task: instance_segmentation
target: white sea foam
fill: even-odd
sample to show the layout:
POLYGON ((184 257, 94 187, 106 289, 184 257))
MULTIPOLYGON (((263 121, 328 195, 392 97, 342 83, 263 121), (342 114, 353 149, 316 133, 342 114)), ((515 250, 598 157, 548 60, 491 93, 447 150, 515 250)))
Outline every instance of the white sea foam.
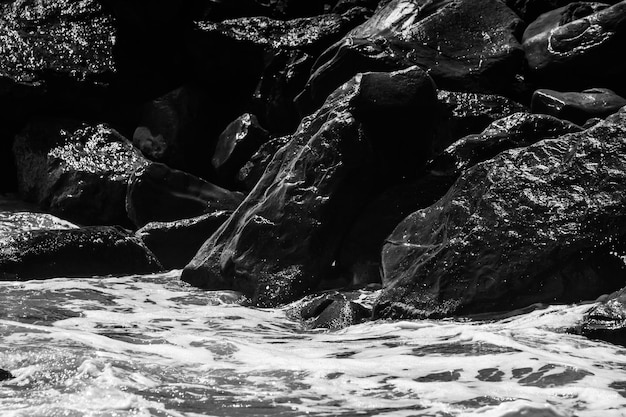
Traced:
POLYGON ((553 306, 510 317, 477 321, 470 320, 370 322, 339 331, 306 331, 286 317, 284 310, 246 308, 237 304, 238 295, 226 292, 203 292, 181 284, 177 270, 168 274, 97 279, 61 279, 20 283, 0 283, 0 367, 11 371, 17 378, 0 384, 1 416, 201 416, 272 415, 483 416, 487 417, 548 416, 626 416, 626 356, 623 348, 562 332, 576 325, 589 306, 553 306))

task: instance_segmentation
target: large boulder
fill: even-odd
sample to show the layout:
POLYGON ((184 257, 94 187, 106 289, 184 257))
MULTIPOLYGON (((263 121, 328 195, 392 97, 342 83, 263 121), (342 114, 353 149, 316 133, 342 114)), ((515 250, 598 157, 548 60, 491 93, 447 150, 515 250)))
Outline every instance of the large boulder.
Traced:
POLYGON ((605 87, 614 89, 621 93, 626 86, 623 75, 626 68, 626 62, 614 59, 623 51, 626 41, 626 0, 582 18, 564 24, 555 28, 549 27, 524 41, 523 45, 530 70, 533 76, 544 84, 556 89, 572 90, 577 91, 582 88, 605 87))
POLYGON ((189 263, 207 239, 232 215, 232 211, 218 210, 200 216, 168 222, 152 222, 137 230, 136 235, 156 257, 166 270, 181 269, 189 263))
POLYGON ((586 2, 573 2, 565 6, 555 9, 543 14, 527 26, 522 38, 522 42, 544 32, 548 32, 559 27, 575 20, 583 18, 606 8, 610 6, 604 3, 586 2))
MULTIPOLYGON (((575 0, 505 0, 505 4, 515 11, 526 23, 530 24, 540 17, 542 15, 564 7, 570 4, 588 3, 575 0)), ((602 3, 614 4, 620 0, 609 0, 602 3)))
POLYGON ((371 314, 371 306, 364 305, 363 299, 367 298, 367 291, 330 291, 305 297, 305 298, 294 303, 287 308, 287 314, 290 318, 300 321, 305 328, 312 329, 324 328, 331 330, 339 330, 364 321, 370 318, 371 314))
POLYGON ((626 288, 612 294, 594 306, 586 313, 580 328, 583 335, 595 339, 599 339, 626 346, 626 288))
POLYGON ((330 276, 338 248, 350 222, 380 184, 411 173, 427 158, 432 138, 428 134, 436 99, 433 82, 422 70, 414 67, 394 73, 372 73, 360 74, 335 91, 319 111, 303 120, 298 130, 273 158, 259 182, 231 217, 205 244, 183 272, 182 279, 196 286, 212 289, 234 289, 244 293, 258 306, 275 306, 300 297, 315 288, 322 279, 330 276))
POLYGON ((578 92, 561 92, 545 89, 538 89, 533 95, 531 107, 533 112, 547 114, 579 124, 584 125, 589 119, 598 118, 604 118, 616 112, 621 108, 626 105, 626 99, 607 89, 596 88, 578 92))
POLYGON ((508 151, 465 172, 446 195, 434 205, 409 216, 390 235, 383 250, 383 283, 385 288, 375 307, 377 317, 440 317, 482 311, 508 310, 537 302, 570 302, 592 298, 623 286, 624 264, 613 252, 612 243, 626 235, 626 107, 617 114, 587 130, 540 142, 525 148, 508 151))
POLYGON ((30 123, 15 139, 13 149, 17 165, 19 190, 22 197, 63 218, 85 225, 102 224, 118 224, 125 225, 129 223, 125 209, 125 199, 128 181, 134 172, 148 163, 139 151, 135 149, 129 141, 106 124, 95 124, 91 125, 65 120, 41 120, 30 123))
POLYGON ((253 189, 261 178, 265 170, 278 150, 287 144, 291 137, 289 136, 281 136, 283 137, 274 138, 262 145, 259 149, 241 168, 238 172, 236 178, 239 184, 245 189, 249 191, 253 189))
POLYGON ((372 71, 387 71, 414 65, 427 69, 439 87, 459 91, 482 92, 495 92, 510 91, 515 83, 515 76, 523 67, 523 51, 516 38, 521 22, 515 13, 498 0, 489 0, 478 2, 471 0, 450 0, 436 1, 414 0, 393 0, 378 9, 370 19, 353 30, 340 41, 327 50, 317 62, 305 92, 298 97, 298 104, 304 113, 309 113, 320 105, 331 92, 357 72, 372 71))
POLYGON ((126 199, 126 209, 129 217, 136 226, 141 227, 151 222, 166 222, 194 217, 211 212, 223 210, 234 210, 243 199, 243 194, 227 190, 185 172, 173 169, 163 164, 151 163, 136 171, 130 179, 128 185, 126 199))
POLYGON ((15 232, 4 235, 0 238, 0 280, 20 280, 45 279, 59 277, 86 277, 108 275, 120 275, 154 273, 163 269, 154 256, 140 241, 127 231, 117 227, 100 226, 63 230, 35 230, 15 232))

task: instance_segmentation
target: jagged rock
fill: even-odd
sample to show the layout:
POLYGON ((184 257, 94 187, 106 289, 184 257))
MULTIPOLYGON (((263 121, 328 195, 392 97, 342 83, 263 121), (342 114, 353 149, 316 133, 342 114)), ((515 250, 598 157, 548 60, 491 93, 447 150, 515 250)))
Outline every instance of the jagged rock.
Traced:
POLYGON ((253 114, 246 113, 238 118, 229 125, 219 138, 212 161, 213 166, 221 177, 232 183, 239 171, 269 138, 269 134, 258 122, 257 118, 253 114))
POLYGON ((523 51, 515 36, 522 21, 512 11, 498 0, 488 0, 479 2, 468 0, 426 2, 415 0, 392 0, 378 10, 368 21, 354 29, 340 41, 327 50, 318 60, 304 92, 298 97, 297 101, 302 113, 307 114, 319 106, 330 93, 357 72, 372 71, 387 71, 417 65, 427 70, 440 88, 463 91, 480 92, 510 91, 515 81, 515 76, 523 65, 523 51))
POLYGON ((337 330, 345 328, 352 325, 360 323, 370 318, 371 314, 371 309, 358 302, 363 294, 358 291, 332 291, 322 294, 307 297, 291 306, 287 313, 292 318, 303 322, 306 327, 311 329, 324 328, 331 330, 337 330))
POLYGON ((235 118, 250 109, 259 117, 262 125, 277 133, 290 132, 297 126, 298 116, 293 106, 288 105, 303 87, 315 57, 355 26, 364 20, 364 12, 354 9, 342 15, 331 14, 287 20, 278 20, 261 16, 226 20, 221 22, 197 21, 190 42, 190 47, 197 61, 198 78, 204 82, 212 100, 221 103, 211 113, 214 123, 219 129, 215 137, 235 118))
POLYGON ((128 232, 118 227, 99 226, 65 230, 34 230, 11 233, 0 237, 0 280, 20 280, 45 279, 59 277, 85 277, 107 275, 120 275, 153 273, 163 269, 151 252, 137 239, 128 232))
POLYGON ((416 67, 394 73, 368 73, 358 75, 331 95, 323 108, 303 121, 298 130, 274 157, 257 185, 231 217, 205 244, 183 272, 182 279, 196 286, 212 289, 233 289, 245 293, 258 306, 275 306, 300 297, 316 287, 321 280, 329 276, 341 241, 352 218, 362 208, 378 185, 405 175, 419 165, 419 159, 427 157, 431 139, 428 128, 436 102, 436 93, 431 79, 416 67), (409 128, 413 126, 421 126, 414 134, 409 128))
POLYGON ((585 316, 581 328, 581 333, 590 338, 604 340, 615 344, 626 345, 626 290, 623 289, 612 294, 604 300, 590 309, 585 316))
POLYGON ((432 160, 428 167, 440 175, 444 175, 456 178, 464 171, 479 163, 495 157, 499 153, 509 149, 528 146, 541 140, 555 138, 571 133, 580 132, 582 128, 572 123, 543 114, 517 113, 498 120, 489 125, 481 134, 469 135, 457 141, 432 160))
POLYGON ((151 222, 166 222, 199 216, 206 213, 223 210, 234 210, 243 199, 243 194, 227 190, 182 171, 172 169, 163 164, 152 163, 135 172, 129 181, 126 199, 126 207, 129 217, 136 226, 141 227, 151 222))
POLYGON ((538 302, 571 302, 592 298, 623 286, 624 263, 611 253, 611 242, 626 234, 626 108, 593 128, 506 152, 465 172, 446 195, 433 206, 410 215, 392 233, 383 249, 384 290, 375 307, 376 317, 438 317, 482 311, 508 310, 538 302))
POLYGON ((12 379, 14 379, 14 377, 10 372, 3 369, 0 369, 0 381, 4 381, 12 379))
POLYGON ((261 178, 265 170, 274 156, 278 151, 281 148, 289 142, 291 136, 282 136, 284 137, 275 138, 267 142, 263 145, 260 148, 240 170, 237 175, 237 180, 243 185, 245 189, 249 191, 253 189, 261 178))
POLYGON ((604 118, 616 112, 622 107, 626 105, 626 99, 617 95, 612 90, 597 88, 587 90, 580 92, 561 92, 545 89, 538 90, 534 93, 531 106, 533 112, 547 114, 579 124, 584 125, 590 118, 604 118))
POLYGON ((626 42, 626 2, 622 2, 580 19, 572 21, 556 28, 550 28, 528 39, 523 43, 529 67, 534 77, 553 88, 578 91, 582 88, 605 87, 621 91, 624 87, 623 73, 626 69, 626 61, 613 59, 621 53, 626 42))
POLYGON ((146 165, 147 161, 132 145, 129 141, 112 128, 104 124, 90 125, 64 120, 39 120, 29 124, 15 139, 13 149, 17 165, 19 190, 22 197, 63 218, 82 224, 119 224, 124 225, 128 223, 124 202, 128 180, 134 171, 146 165))
POLYGON ((441 131, 436 146, 443 149, 457 140, 468 135, 478 133, 485 129, 490 123, 515 113, 528 111, 524 106, 506 97, 496 95, 456 92, 438 90, 438 99, 442 109, 441 131))
POLYGON ((165 269, 179 269, 188 264, 203 244, 230 216, 233 211, 221 211, 213 212, 196 217, 168 222, 155 222, 149 223, 137 231, 136 235, 153 253, 165 269))
POLYGON ((586 2, 574 2, 543 14, 527 26, 522 38, 522 43, 529 39, 544 32, 548 32, 573 21, 588 16, 610 6, 604 3, 586 2))

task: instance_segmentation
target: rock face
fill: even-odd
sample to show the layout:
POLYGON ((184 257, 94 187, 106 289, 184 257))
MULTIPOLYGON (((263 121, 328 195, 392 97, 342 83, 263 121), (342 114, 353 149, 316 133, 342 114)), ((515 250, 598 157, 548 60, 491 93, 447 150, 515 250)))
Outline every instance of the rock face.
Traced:
POLYGON ((626 345, 626 290, 624 289, 610 295, 607 299, 596 305, 586 314, 581 327, 582 334, 593 339, 599 339, 622 345, 626 345))
POLYGON ((149 223, 137 231, 136 235, 156 257, 165 269, 180 269, 188 264, 206 240, 210 236, 231 216, 232 211, 222 211, 213 212, 196 217, 168 222, 155 222, 149 223))
POLYGON ((623 286, 624 263, 611 253, 611 242, 626 234, 626 181, 626 108, 590 129, 503 153, 491 160, 476 166, 462 175, 446 196, 433 206, 412 214, 400 224, 388 239, 383 251, 384 291, 374 308, 377 317, 438 317, 482 311, 497 311, 545 301, 568 302, 595 297, 623 286))
POLYGON ((626 99, 617 95, 612 90, 596 88, 583 91, 584 92, 558 92, 553 90, 543 89, 537 90, 533 95, 531 107, 533 112, 538 113, 544 113, 582 125, 592 118, 604 118, 616 112, 622 107, 626 105, 626 99))
POLYGON ((237 180, 248 191, 253 189, 262 176, 265 170, 278 150, 289 142, 291 136, 282 136, 284 137, 275 138, 267 142, 263 145, 260 148, 240 170, 237 174, 237 180))
POLYGON ((624 87, 623 74, 626 69, 626 64, 621 60, 615 60, 614 57, 621 52, 626 41, 626 2, 623 1, 615 5, 578 20, 572 21, 556 28, 551 28, 527 39, 523 44, 529 66, 535 77, 557 88, 569 89, 590 88, 602 86, 619 90, 624 87))
POLYGON ((40 120, 30 124, 16 137, 13 148, 18 170, 19 191, 24 199, 37 203, 43 208, 64 218, 82 224, 119 224, 124 225, 128 223, 124 205, 127 183, 133 172, 147 164, 146 160, 132 144, 115 130, 104 124, 88 125, 71 121, 53 120, 40 120))
POLYGON ((465 0, 422 1, 418 0, 393 0, 377 10, 373 17, 353 30, 342 40, 330 48, 319 58, 305 91, 298 99, 299 106, 307 113, 321 104, 330 92, 357 72, 392 70, 417 65, 427 70, 439 87, 458 91, 489 92, 509 90, 516 74, 522 67, 523 51, 515 36, 522 21, 512 11, 498 0, 479 1, 465 0))
POLYGON ((11 233, 0 238, 0 280, 21 280, 44 279, 59 277, 88 277, 102 275, 123 275, 158 272, 163 269, 152 253, 137 239, 121 228, 103 226, 66 230, 36 230, 11 233))
POLYGON ((382 180, 396 177, 408 167, 411 171, 420 158, 427 157, 431 137, 396 135, 394 129, 405 132, 422 117, 422 130, 433 117, 428 113, 435 107, 436 97, 432 80, 422 71, 414 67, 397 73, 374 73, 360 74, 331 95, 322 109, 304 120, 289 142, 273 158, 259 182, 233 215, 205 244, 183 272, 182 279, 196 286, 213 289, 231 289, 242 291, 258 306, 275 306, 292 300, 305 294, 330 275, 340 242, 353 216, 367 201, 369 192, 382 180), (403 164, 411 159, 412 165, 403 164))
POLYGON ((243 199, 243 194, 229 191, 182 171, 172 169, 163 164, 152 163, 136 171, 129 181, 126 205, 128 216, 136 226, 141 227, 151 222, 165 222, 194 217, 210 212, 224 210, 234 210, 243 199))

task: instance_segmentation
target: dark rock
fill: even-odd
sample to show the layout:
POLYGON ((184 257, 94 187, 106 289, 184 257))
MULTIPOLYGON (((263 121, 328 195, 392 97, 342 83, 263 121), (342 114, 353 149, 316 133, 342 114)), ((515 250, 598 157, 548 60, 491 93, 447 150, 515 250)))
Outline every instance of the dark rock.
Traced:
POLYGON ((626 3, 621 2, 615 5, 588 16, 542 32, 526 40, 523 45, 526 52, 526 56, 532 75, 544 85, 549 85, 553 88, 578 91, 582 88, 605 87, 619 90, 624 87, 623 73, 626 69, 626 61, 613 59, 621 53, 626 42, 626 3))
POLYGON ((377 10, 373 17, 350 32, 344 39, 325 51, 318 61, 306 89, 296 100, 303 113, 307 114, 319 106, 331 92, 357 72, 394 70, 412 65, 417 65, 427 70, 440 88, 462 91, 481 92, 494 92, 509 91, 523 63, 523 51, 515 36, 521 21, 512 11, 498 0, 475 1, 469 0, 427 2, 411 0, 394 0, 377 10))
MULTIPOLYGON (((539 16, 572 3, 583 3, 575 0, 505 0, 505 3, 515 11, 525 22, 530 23, 535 21, 539 16)), ((609 0, 602 3, 615 4, 620 0, 609 0)))
POLYGON ((227 0, 225 1, 212 1, 207 9, 206 18, 213 20, 222 20, 227 18, 231 18, 249 16, 267 16, 279 19, 290 19, 294 18, 318 15, 328 13, 338 0, 308 0, 306 1, 298 0, 227 0))
POLYGON ((254 115, 246 113, 238 118, 228 126, 219 138, 212 161, 213 166, 221 177, 232 183, 239 171, 269 138, 269 133, 263 129, 254 115))
POLYGON ((531 106, 533 112, 547 114, 579 124, 584 125, 590 118, 604 118, 616 112, 622 107, 626 105, 626 99, 619 96, 612 91, 607 89, 596 88, 579 92, 561 92, 545 89, 538 90, 534 93, 531 106))
POLYGON ((364 8, 373 11, 371 12, 375 11, 380 1, 381 0, 338 0, 332 10, 333 13, 344 13, 348 11, 353 8, 358 7, 364 8))
POLYGON ((137 231, 136 235, 154 254, 165 269, 180 269, 189 263, 205 241, 230 217, 233 211, 216 211, 197 217, 167 222, 155 222, 149 223, 137 231))
POLYGON ((0 235, 22 231, 46 229, 48 230, 52 229, 57 230, 76 229, 78 226, 46 213, 41 213, 25 211, 8 211, 0 210, 0 235))
POLYGON ((578 19, 583 18, 609 7, 609 5, 604 3, 584 2, 574 2, 567 5, 543 14, 534 21, 528 25, 524 33, 522 40, 524 42, 529 39, 544 32, 548 32, 559 27, 578 19))
POLYGON ((24 199, 39 204, 42 208, 62 217, 81 224, 128 224, 124 202, 128 180, 135 170, 146 165, 147 161, 133 145, 115 130, 104 124, 90 125, 64 120, 38 120, 30 124, 16 137, 13 148, 18 170, 19 190, 24 199))
POLYGON ((45 279, 59 277, 88 277, 92 276, 141 274, 157 272, 163 269, 154 256, 139 240, 123 229, 116 227, 101 226, 67 230, 37 230, 17 232, 4 235, 0 238, 0 280, 18 280, 45 279))
POLYGON ((609 342, 626 346, 626 289, 621 290, 612 294, 606 299, 593 307, 586 314, 581 327, 581 333, 590 338, 604 340, 609 342))
POLYGON ((3 369, 0 369, 0 382, 12 379, 14 379, 14 377, 10 372, 3 369))
POLYGON ((540 114, 516 113, 491 123, 481 134, 469 135, 457 141, 446 149, 443 153, 435 157, 433 161, 429 164, 429 168, 441 175, 445 175, 456 178, 464 171, 479 163, 492 158, 501 152, 510 149, 528 146, 541 140, 556 138, 569 133, 581 132, 582 128, 570 122, 564 121, 551 116, 540 114))
POLYGON ((383 251, 383 292, 375 307, 376 317, 438 317, 484 311, 508 310, 539 302, 571 302, 592 298, 623 286, 624 263, 611 253, 611 242, 626 235, 626 108, 590 129, 503 153, 491 160, 477 165, 463 174, 444 198, 431 207, 414 213, 402 222, 388 239, 383 251))
POLYGON ((289 142, 291 138, 290 136, 282 136, 284 137, 275 138, 267 142, 263 145, 260 148, 240 170, 237 175, 237 180, 242 184, 245 189, 249 191, 253 189, 261 178, 265 170, 274 156, 278 151, 281 148, 289 142))
POLYGON ((172 169, 163 164, 152 163, 135 172, 128 184, 128 192, 126 198, 126 207, 129 217, 136 226, 141 227, 151 222, 166 222, 199 216, 206 213, 223 210, 234 210, 243 199, 243 194, 227 190, 182 171, 172 169))
POLYGON ((295 319, 302 321, 305 327, 312 329, 320 328, 324 328, 332 330, 339 330, 364 321, 370 318, 371 314, 371 309, 358 302, 362 294, 357 291, 331 291, 320 295, 310 296, 298 302, 288 310, 288 315, 295 319))
POLYGON ((438 97, 442 110, 443 119, 440 123, 441 127, 440 137, 436 145, 440 151, 460 138, 483 131, 490 123, 515 113, 528 111, 524 106, 503 96, 484 94, 454 92, 439 90, 438 97))
POLYGON ((274 157, 256 186, 227 222, 210 238, 183 272, 182 279, 196 286, 212 289, 233 289, 245 293, 258 306, 275 306, 298 298, 315 288, 322 279, 329 276, 341 241, 353 217, 366 203, 371 192, 384 183, 415 169, 421 158, 427 157, 431 139, 427 129, 437 100, 432 80, 422 71, 414 67, 391 74, 375 73, 360 74, 331 95, 322 109, 304 120, 289 142, 274 157), (408 133, 408 126, 420 126, 413 136, 408 133), (410 158, 411 164, 403 165, 410 158))

